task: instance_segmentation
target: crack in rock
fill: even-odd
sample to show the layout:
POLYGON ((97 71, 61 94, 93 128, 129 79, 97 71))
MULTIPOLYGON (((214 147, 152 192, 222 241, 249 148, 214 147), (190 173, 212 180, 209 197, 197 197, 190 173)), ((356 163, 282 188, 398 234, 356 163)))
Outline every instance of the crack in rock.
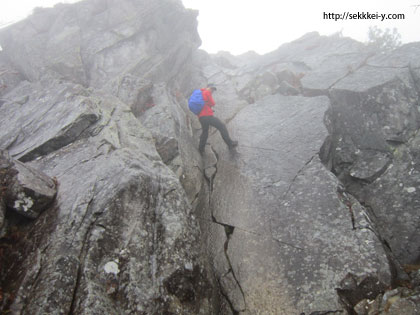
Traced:
POLYGON ((368 60, 374 56, 376 54, 369 54, 360 64, 359 66, 354 69, 352 69, 352 67, 349 68, 347 73, 332 84, 326 89, 327 93, 326 94, 328 97, 328 91, 330 90, 337 84, 341 81, 343 80, 353 73, 357 71, 363 67, 368 65, 368 60))
POLYGON ((354 230, 356 229, 355 224, 355 218, 352 206, 353 204, 351 200, 350 201, 350 196, 348 196, 346 190, 345 192, 344 187, 338 186, 337 189, 337 195, 339 199, 349 210, 350 215, 352 224, 352 230, 354 230))
MULTIPOLYGON (((229 268, 229 270, 227 274, 216 277, 219 285, 221 289, 221 293, 226 300, 233 314, 236 315, 246 310, 246 305, 245 294, 237 277, 234 271, 231 260, 228 253, 229 243, 235 229, 235 227, 231 225, 218 222, 214 215, 212 207, 210 206, 210 208, 212 223, 222 225, 224 229, 226 235, 226 239, 224 245, 224 255, 229 268), (229 295, 224 289, 223 281, 230 273, 236 286, 239 290, 241 295, 242 304, 244 305, 241 309, 237 310, 235 306, 236 302, 231 300, 233 299, 229 295)), ((216 159, 216 161, 210 167, 206 167, 203 174, 209 186, 209 206, 211 204, 213 191, 214 191, 214 181, 218 170, 217 165, 219 161, 219 155, 215 149, 211 145, 210 147, 216 159), (210 168, 214 169, 210 174, 205 171, 210 168)))
POLYGON ((209 186, 209 191, 208 202, 209 206, 211 204, 212 196, 214 189, 214 181, 217 174, 218 169, 217 166, 219 160, 219 156, 215 149, 210 145, 210 147, 214 155, 215 159, 216 159, 214 163, 208 166, 205 166, 203 173, 204 177, 207 182, 209 186))
MULTIPOLYGON (((78 267, 76 273, 76 280, 74 285, 72 299, 69 311, 69 314, 73 314, 77 306, 76 305, 79 290, 82 279, 86 258, 88 254, 90 241, 89 240, 92 234, 93 229, 97 226, 96 222, 97 222, 101 214, 95 216, 95 213, 93 213, 94 219, 90 223, 85 233, 78 259, 79 261, 78 267)), ((92 196, 91 200, 90 200, 86 209, 86 213, 81 222, 79 229, 81 228, 89 211, 93 203, 94 197, 92 196)), ((95 184, 96 186, 96 181, 95 184)))
POLYGON ((229 245, 230 240, 234 232, 235 227, 230 225, 218 222, 212 214, 213 223, 218 224, 224 227, 224 230, 226 235, 226 239, 224 245, 224 254, 229 267, 229 271, 224 275, 218 278, 218 281, 221 286, 221 290, 223 295, 227 300, 230 307, 231 307, 233 314, 240 314, 238 313, 246 311, 246 301, 245 294, 239 280, 236 275, 230 258, 228 253, 229 245), (243 307, 239 310, 236 309, 234 303, 230 298, 228 293, 224 292, 224 287, 222 281, 223 279, 228 277, 229 273, 231 275, 235 283, 241 294, 241 298, 243 303, 243 307))
POLYGON ((363 204, 363 205, 367 212, 368 216, 367 218, 371 226, 369 229, 373 232, 381 244, 384 250, 388 263, 391 275, 391 285, 394 287, 408 282, 410 278, 406 272, 405 272, 403 267, 396 256, 393 252, 387 240, 383 237, 375 226, 374 221, 370 220, 370 218, 375 216, 373 209, 369 205, 363 204))
POLYGON ((291 181, 286 191, 283 195, 283 196, 282 200, 285 201, 293 186, 297 179, 303 172, 306 166, 308 166, 313 160, 316 156, 319 156, 319 152, 318 152, 310 158, 299 170, 291 181))

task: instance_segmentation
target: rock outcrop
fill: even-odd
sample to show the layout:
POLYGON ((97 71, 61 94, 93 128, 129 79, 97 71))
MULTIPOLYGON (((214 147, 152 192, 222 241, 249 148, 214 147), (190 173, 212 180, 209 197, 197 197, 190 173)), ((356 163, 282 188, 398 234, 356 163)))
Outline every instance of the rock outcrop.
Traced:
POLYGON ((181 85, 184 73, 178 76, 179 67, 188 68, 189 57, 200 43, 197 35, 195 13, 184 9, 178 1, 86 1, 71 5, 58 5, 52 9, 40 10, 28 19, 2 31, 0 35, 3 51, 13 66, 25 79, 12 90, 2 96, 0 146, 21 162, 56 179, 59 185, 56 202, 35 221, 29 222, 13 219, 3 240, 1 283, 2 310, 25 314, 56 314, 60 313, 103 314, 206 314, 213 313, 215 290, 201 250, 199 228, 184 190, 175 174, 163 162, 155 147, 155 139, 132 113, 146 102, 158 85, 173 82, 181 85), (149 81, 150 91, 137 84, 140 80, 149 81), (136 90, 137 96, 132 98, 123 91, 136 90), (108 87, 121 81, 121 88, 113 90, 108 87))
POLYGON ((419 97, 418 81, 413 73, 420 67, 418 60, 415 56, 419 51, 419 44, 408 44, 386 55, 375 56, 367 60, 366 65, 342 80, 331 89, 333 108, 331 115, 333 140, 332 163, 333 170, 359 200, 368 205, 372 216, 376 217, 377 227, 403 265, 418 262, 419 254, 418 211, 420 203, 419 195, 417 193, 420 176, 418 149, 418 130, 420 126, 419 97))
POLYGON ((420 45, 413 42, 387 54, 373 52, 352 39, 311 33, 264 56, 250 53, 235 57, 224 51, 213 56, 199 50, 196 12, 184 9, 180 1, 86 0, 75 4, 37 10, 30 18, 0 31, 0 146, 22 167, 54 177, 58 185, 55 203, 29 221, 11 212, 12 205, 0 202, 0 225, 5 227, 0 241, 1 311, 28 314, 52 313, 91 314, 307 314, 402 311, 415 314, 419 306, 419 196, 420 171, 419 150, 420 45), (216 115, 225 121, 232 137, 240 142, 236 150, 228 151, 218 132, 211 134, 203 157, 196 151, 201 126, 187 108, 186 99, 193 89, 211 82, 217 85, 216 115))
MULTIPOLYGON (((227 236, 229 264, 218 268, 221 281, 231 273, 235 274, 237 293, 231 293, 232 307, 237 312, 256 312, 260 301, 266 298, 267 309, 289 313, 338 310, 340 305, 334 298, 337 280, 343 278, 347 272, 359 274, 365 272, 374 274, 384 283, 402 284, 410 282, 405 266, 418 263, 418 194, 419 172, 416 152, 419 106, 416 51, 420 51, 419 44, 406 45, 386 55, 372 53, 361 44, 349 39, 308 34, 297 41, 284 45, 274 52, 241 64, 238 58, 236 67, 226 67, 219 54, 206 69, 210 80, 221 86, 218 98, 221 114, 240 143, 237 153, 230 157, 216 135, 211 145, 217 161, 211 158, 207 164, 217 170, 210 184, 211 199, 206 212, 218 224, 231 227, 227 236), (295 91, 280 88, 285 83, 295 91), (273 242, 283 246, 282 251, 273 246, 273 242), (244 106, 240 99, 252 104, 244 106)), ((215 247, 211 237, 218 228, 207 228, 210 237, 209 250, 217 258, 224 242, 215 247)), ((234 292, 230 284, 225 292, 234 292)))
POLYGON ((54 180, 50 178, 43 173, 38 171, 19 161, 13 161, 10 157, 8 153, 4 151, 0 151, 0 181, 2 189, 1 201, 5 206, 10 208, 22 215, 29 218, 36 219, 54 200, 57 192, 54 180))

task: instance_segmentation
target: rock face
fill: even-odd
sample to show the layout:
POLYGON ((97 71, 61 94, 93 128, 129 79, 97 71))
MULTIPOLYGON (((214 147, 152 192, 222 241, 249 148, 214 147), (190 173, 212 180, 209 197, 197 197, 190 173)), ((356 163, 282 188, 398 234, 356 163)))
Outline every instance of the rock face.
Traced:
POLYGON ((184 9, 180 1, 89 0, 36 11, 31 17, 0 32, 0 85, 0 117, 0 149, 7 151, 20 168, 46 174, 58 183, 55 202, 29 222, 11 212, 11 203, 0 203, 1 304, 2 311, 25 314, 123 314, 287 314, 341 312, 363 314, 364 310, 414 312, 418 309, 419 217, 419 149, 420 44, 409 44, 385 55, 369 51, 361 43, 337 36, 323 37, 313 32, 264 56, 250 53, 235 57, 226 52, 212 56, 198 49, 196 12, 184 9), (200 124, 187 108, 186 99, 192 90, 209 82, 216 84, 216 115, 225 122, 233 138, 240 141, 236 151, 228 151, 218 132, 211 133, 203 158, 197 151, 200 124), (390 285, 411 285, 410 292, 400 287, 392 293, 383 291, 390 285))
MULTIPOLYGON (((236 281, 226 290, 235 310, 251 314, 265 305, 267 312, 292 314, 304 311, 340 309, 335 292, 335 283, 345 276, 346 269, 358 273, 370 271, 386 274, 386 259, 375 236, 368 230, 353 231, 349 210, 338 192, 339 183, 321 163, 318 154, 327 133, 322 121, 329 104, 327 97, 307 98, 299 97, 287 97, 275 95, 266 98, 242 110, 231 122, 234 134, 241 144, 236 155, 230 156, 221 145, 214 149, 218 156, 217 169, 214 179, 210 205, 211 215, 216 222, 231 227, 226 253, 229 263, 226 270, 218 270, 222 282, 231 273, 236 281), (239 299, 233 295, 235 291, 239 299)), ((352 204, 357 227, 368 224, 363 218, 363 208, 353 199, 352 204)), ((210 229, 209 234, 216 233, 210 229)))
POLYGON ((115 1, 93 0, 70 5, 59 4, 53 9, 38 9, 25 22, 17 24, 1 35, 2 45, 9 59, 24 76, 31 81, 39 79, 47 74, 69 80, 84 85, 100 88, 114 86, 117 81, 122 88, 127 81, 124 76, 134 73, 135 78, 139 73, 146 79, 160 78, 165 77, 168 81, 173 80, 180 68, 191 53, 191 45, 197 45, 200 41, 196 31, 190 31, 197 26, 196 14, 185 10, 178 1, 160 1, 152 3, 146 0, 138 1, 115 1), (7 51, 15 51, 9 55, 7 51))
POLYGON ((36 170, 18 161, 12 161, 6 151, 0 151, 0 165, 1 186, 5 189, 2 194, 2 203, 4 202, 5 206, 14 210, 24 216, 35 219, 39 216, 41 212, 53 202, 57 192, 55 182, 43 173, 36 170))
MULTIPOLYGON (((216 169, 209 181, 210 198, 201 215, 208 221, 214 221, 215 225, 202 224, 203 230, 208 236, 208 246, 223 292, 231 302, 232 312, 257 313, 262 307, 268 313, 291 314, 303 312, 342 310, 335 291, 337 284, 349 271, 360 274, 364 272, 376 274, 383 281, 389 281, 386 253, 382 249, 366 218, 366 209, 353 197, 345 192, 339 181, 322 163, 328 164, 329 140, 329 121, 324 122, 326 112, 331 111, 331 101, 327 96, 304 97, 308 90, 301 79, 310 75, 319 60, 328 59, 330 50, 341 52, 337 47, 360 46, 345 39, 344 44, 333 38, 327 39, 312 35, 307 40, 303 39, 290 44, 267 56, 252 61, 235 69, 226 69, 218 58, 205 68, 211 75, 208 79, 217 84, 221 93, 217 95, 222 117, 229 122, 229 129, 240 144, 236 153, 227 152, 217 133, 211 141, 211 150, 207 150, 207 165, 216 169), (215 242, 215 234, 220 234, 218 224, 227 229, 225 238, 215 242), (294 94, 280 88, 283 83, 294 88, 294 94), (306 52, 307 46, 319 49, 310 53, 306 52), (238 103, 238 96, 251 105, 238 103), (327 41, 329 51, 324 49, 327 41)), ((320 89, 317 95, 328 94, 320 89)))
POLYGON ((420 201, 417 191, 420 178, 418 151, 418 129, 420 125, 419 98, 418 81, 414 73, 420 66, 415 54, 419 52, 419 44, 408 44, 388 54, 370 58, 364 67, 351 74, 334 86, 331 92, 333 107, 331 118, 334 137, 332 141, 332 166, 335 173, 350 187, 350 191, 361 201, 369 206, 370 211, 377 219, 377 226, 401 262, 405 264, 416 263, 419 258, 418 212, 420 201))
POLYGON ((2 31, 0 36, 3 52, 25 79, 2 97, 0 146, 25 165, 56 178, 59 185, 56 202, 35 221, 29 223, 13 220, 2 242, 2 248, 7 249, 1 271, 2 310, 25 314, 58 314, 64 313, 87 314, 205 314, 216 313, 214 306, 217 296, 200 247, 200 231, 187 196, 177 177, 163 162, 155 147, 155 139, 132 113, 146 104, 155 89, 172 81, 182 84, 183 75, 188 75, 189 57, 200 43, 196 30, 195 13, 184 9, 178 1, 86 1, 70 6, 59 5, 52 9, 40 10, 26 20, 2 31), (186 72, 178 76, 176 64, 180 67, 185 64, 186 72), (117 82, 121 82, 121 89, 109 89, 117 82), (132 89, 135 97, 123 92, 132 89), (141 82, 147 82, 148 90, 141 82))
MULTIPOLYGON (((226 259, 219 254, 224 250, 228 263, 213 263, 234 312, 255 313, 264 304, 268 312, 292 313, 334 310, 343 308, 334 297, 338 281, 348 273, 372 273, 384 283, 390 281, 395 284, 410 281, 404 266, 418 263, 418 201, 417 132, 419 120, 418 60, 414 57, 420 50, 419 44, 406 45, 391 53, 374 55, 357 42, 346 39, 309 34, 298 40, 283 46, 273 53, 245 62, 238 57, 236 67, 229 67, 217 57, 206 68, 210 81, 218 83, 220 91, 217 100, 222 108, 220 115, 229 123, 229 128, 240 143, 236 153, 231 156, 215 134, 210 147, 216 158, 209 158, 208 165, 217 170, 210 182, 210 201, 203 213, 218 224, 230 227, 225 239, 214 245, 213 237, 219 227, 203 227, 210 239, 207 246, 215 259, 226 259), (295 89, 294 93, 280 87, 286 83, 295 89), (242 106, 240 98, 251 104, 242 106), (232 274, 235 281, 226 281, 232 274), (387 273, 390 264, 391 280, 387 273), (297 94, 305 96, 279 96, 297 94)), ((354 306, 343 303, 351 313, 354 306)))

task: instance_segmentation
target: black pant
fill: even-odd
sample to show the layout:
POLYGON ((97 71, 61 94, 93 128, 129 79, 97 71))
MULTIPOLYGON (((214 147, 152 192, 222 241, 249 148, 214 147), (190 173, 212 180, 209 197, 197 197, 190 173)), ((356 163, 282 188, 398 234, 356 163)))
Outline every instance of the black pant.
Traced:
POLYGON ((224 123, 222 122, 217 118, 213 116, 204 116, 199 118, 202 128, 202 133, 200 138, 199 149, 200 152, 203 152, 207 141, 208 137, 209 126, 212 126, 219 130, 223 139, 225 142, 229 147, 232 145, 232 141, 230 137, 227 129, 224 123))

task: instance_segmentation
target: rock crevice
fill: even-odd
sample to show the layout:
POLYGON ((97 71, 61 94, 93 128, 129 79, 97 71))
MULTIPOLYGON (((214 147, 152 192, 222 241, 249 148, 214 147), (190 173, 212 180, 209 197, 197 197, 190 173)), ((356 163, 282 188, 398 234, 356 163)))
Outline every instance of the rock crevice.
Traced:
POLYGON ((0 149, 8 151, 22 170, 19 175, 41 172, 49 195, 56 198, 42 213, 31 213, 30 221, 22 216, 33 201, 27 193, 8 202, 0 200, 0 259, 7 256, 0 270, 0 311, 27 314, 47 313, 108 314, 126 313, 145 314, 318 314, 355 312, 378 305, 377 312, 393 307, 407 314, 419 305, 405 297, 401 288, 390 294, 372 283, 418 287, 419 231, 418 197, 420 169, 419 43, 412 43, 385 54, 373 53, 362 44, 348 38, 310 33, 262 57, 252 52, 237 57, 225 52, 211 55, 197 49, 201 43, 197 30, 197 12, 184 9, 180 1, 90 0, 38 11, 28 19, 0 31, 0 69, 0 106, 0 149), (217 84, 216 116, 226 122, 231 138, 240 141, 235 151, 229 151, 218 132, 211 132, 204 157, 197 151, 200 123, 188 110, 186 102, 190 92, 209 83, 217 84), (22 214, 12 213, 15 202, 22 214), (339 303, 336 287, 341 287, 339 303))

